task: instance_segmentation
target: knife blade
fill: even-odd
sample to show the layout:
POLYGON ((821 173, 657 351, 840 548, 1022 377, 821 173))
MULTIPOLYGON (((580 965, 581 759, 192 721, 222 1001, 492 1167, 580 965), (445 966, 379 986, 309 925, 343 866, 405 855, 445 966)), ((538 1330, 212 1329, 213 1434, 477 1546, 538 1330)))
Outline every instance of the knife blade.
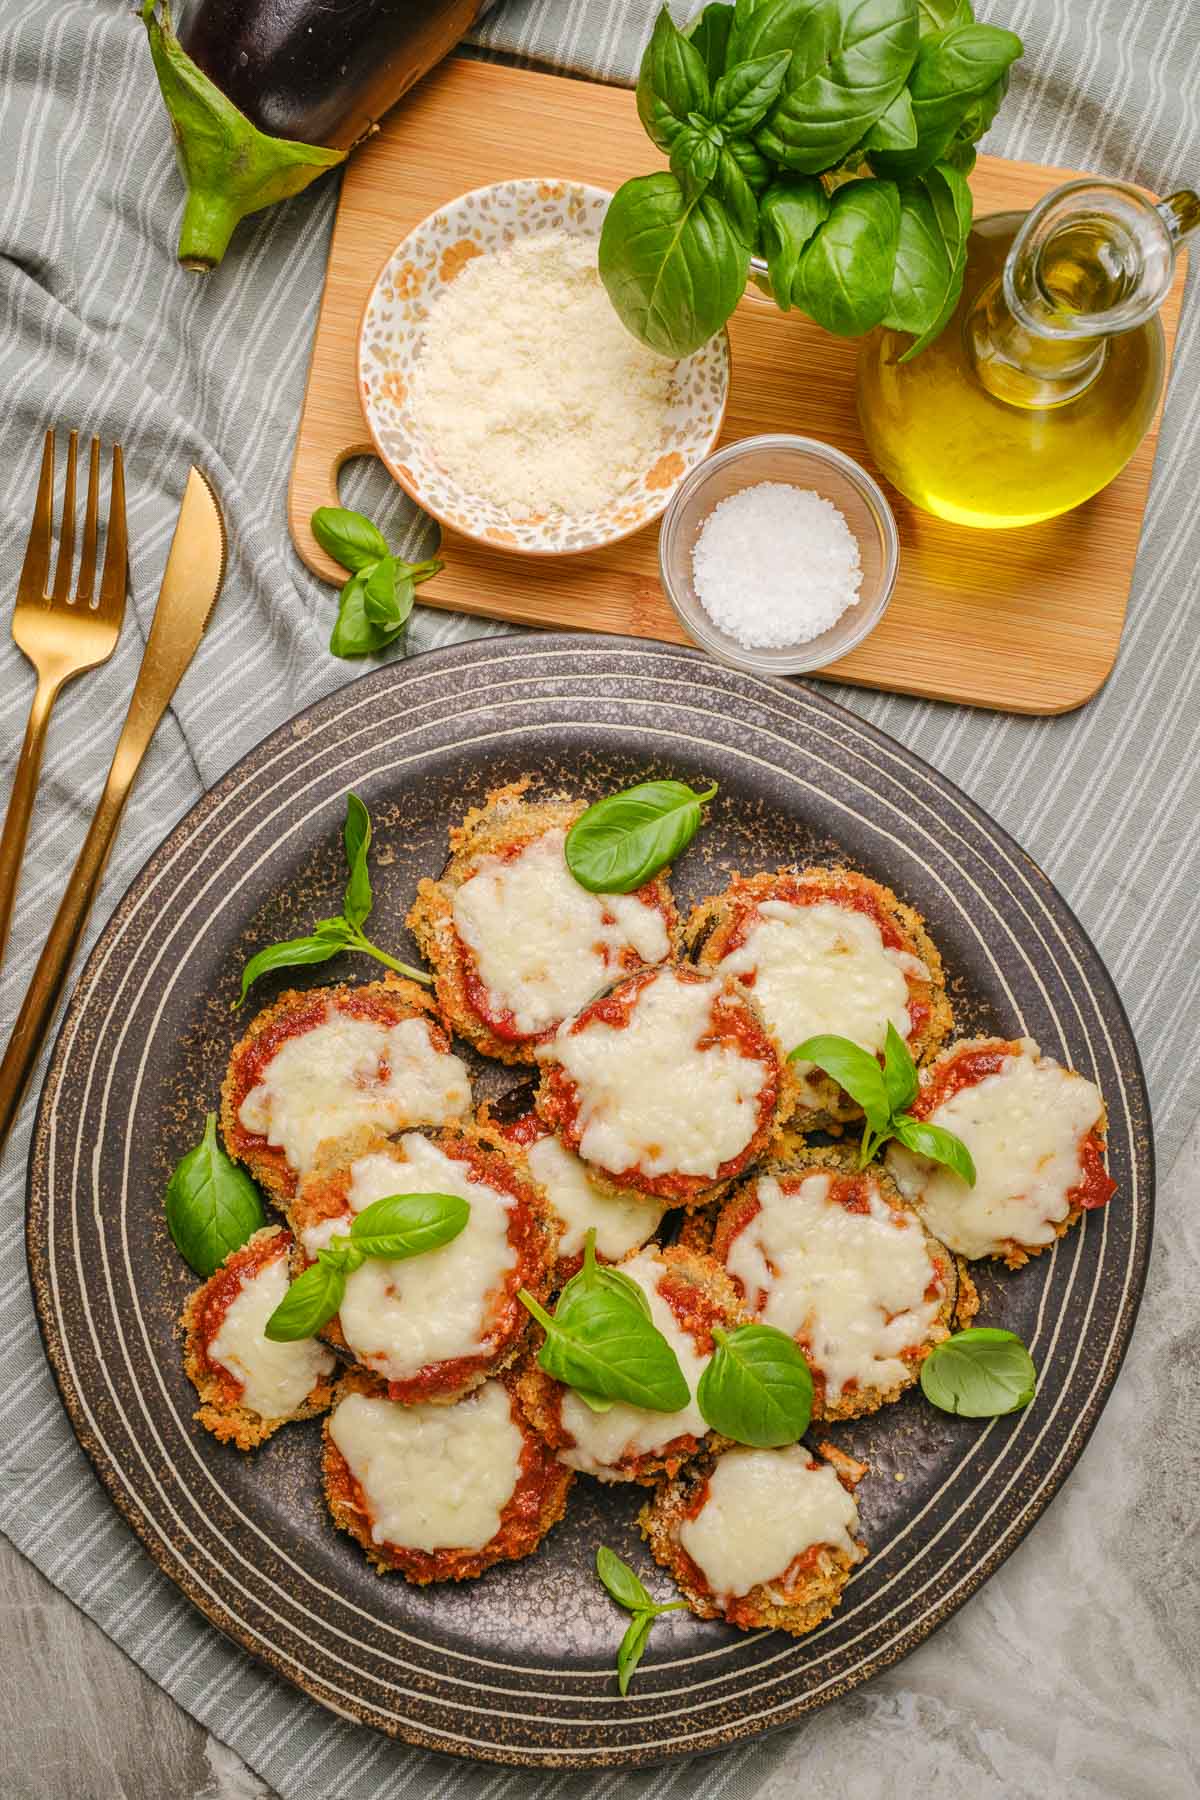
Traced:
POLYGON ((4 1146, 59 999, 104 870, 130 790, 158 724, 198 646, 219 595, 226 571, 227 541, 221 509, 207 478, 193 465, 188 476, 150 630, 127 713, 101 797, 21 1007, 0 1066, 0 1151, 4 1146))

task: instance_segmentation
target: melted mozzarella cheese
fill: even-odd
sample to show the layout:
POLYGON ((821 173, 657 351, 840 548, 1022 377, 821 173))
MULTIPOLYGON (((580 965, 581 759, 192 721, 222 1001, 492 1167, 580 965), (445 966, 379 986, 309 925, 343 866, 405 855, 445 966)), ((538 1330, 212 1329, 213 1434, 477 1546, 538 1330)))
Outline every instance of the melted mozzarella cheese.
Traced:
POLYGON ((1067 1194, 1082 1180, 1081 1141, 1102 1115, 1102 1098, 1097 1088, 1083 1077, 1039 1056, 1036 1045, 1025 1039, 1021 1054, 1007 1057, 1000 1071, 955 1093, 931 1113, 929 1121, 953 1132, 966 1144, 976 1168, 976 1184, 972 1188, 945 1166, 931 1163, 895 1143, 889 1146, 887 1164, 900 1189, 917 1207, 929 1230, 950 1248, 972 1259, 998 1253, 1010 1242, 1031 1248, 1050 1244, 1070 1209, 1067 1194))
MULTIPOLYGON (((423 1137, 412 1133, 400 1139, 405 1161, 378 1153, 364 1156, 352 1165, 349 1199, 354 1214, 385 1196, 407 1192, 443 1193, 463 1197, 471 1207, 468 1223, 459 1235, 437 1249, 402 1262, 369 1259, 348 1276, 338 1316, 346 1342, 360 1361, 391 1381, 410 1379, 428 1364, 487 1352, 485 1334, 488 1299, 500 1289, 517 1256, 506 1235, 514 1197, 468 1177, 468 1165, 449 1157, 423 1137)), ((324 1222, 301 1235, 311 1255, 335 1232, 346 1228, 344 1220, 324 1222)))
POLYGON ((552 1135, 537 1140, 527 1151, 527 1162, 534 1177, 542 1186, 565 1229, 559 1241, 559 1257, 566 1258, 582 1253, 588 1229, 596 1229, 596 1253, 614 1262, 646 1242, 655 1233, 665 1209, 660 1202, 627 1192, 618 1196, 596 1183, 584 1163, 552 1135))
POLYGON ((605 1412, 596 1413, 567 1388, 563 1390, 561 1419, 575 1444, 558 1452, 561 1460, 572 1467, 607 1479, 629 1479, 617 1466, 623 1458, 651 1454, 685 1433, 702 1439, 709 1429, 695 1401, 696 1387, 710 1356, 699 1354, 692 1336, 683 1328, 657 1286, 667 1268, 652 1251, 646 1251, 622 1264, 622 1271, 638 1283, 647 1297, 653 1322, 675 1352, 692 1397, 686 1409, 667 1415, 618 1402, 605 1412))
MULTIPOLYGON (((910 1029, 906 975, 928 979, 929 969, 913 955, 886 947, 876 921, 860 911, 825 900, 809 905, 770 900, 762 902, 744 942, 719 963, 722 973, 754 975, 753 991, 768 1025, 786 1052, 813 1035, 828 1033, 845 1036, 873 1054, 883 1050, 889 1022, 906 1038, 910 1029)), ((818 1091, 807 1079, 814 1065, 793 1063, 806 1104, 817 1104, 818 1091)))
POLYGON ((579 1101, 580 1153, 586 1159, 615 1174, 634 1168, 652 1177, 670 1173, 714 1177, 722 1164, 742 1153, 758 1126, 758 1097, 769 1072, 766 1066, 724 1043, 699 1044, 711 1030, 711 1008, 723 989, 720 980, 686 982, 667 970, 641 990, 625 1024, 617 1028, 597 1018, 575 1033, 566 1025, 538 1055, 558 1061, 576 1086, 579 1101))
POLYGON ((866 1189, 869 1212, 850 1212, 830 1196, 832 1176, 819 1172, 787 1192, 774 1177, 760 1177, 752 1189, 761 1209, 733 1240, 725 1263, 759 1318, 793 1337, 804 1337, 812 1364, 825 1375, 828 1399, 836 1401, 851 1381, 860 1389, 890 1390, 912 1373, 900 1354, 925 1342, 936 1320, 940 1300, 925 1301, 925 1291, 938 1276, 916 1219, 892 1213, 872 1183, 866 1189))
POLYGON ((524 1438, 513 1418, 508 1394, 500 1382, 489 1381, 453 1406, 419 1405, 409 1407, 351 1392, 338 1405, 329 1419, 329 1433, 361 1488, 369 1509, 372 1541, 425 1551, 482 1549, 499 1531, 503 1512, 519 1479, 524 1438))
POLYGON ((666 923, 661 911, 631 895, 594 895, 571 876, 564 857, 564 830, 546 831, 514 858, 484 857, 473 875, 454 892, 453 917, 458 935, 473 953, 479 977, 498 1010, 510 1012, 521 1035, 534 1036, 577 1012, 610 981, 624 951, 632 949, 643 963, 655 964, 666 958, 670 948, 666 923))
POLYGON ((265 1069, 261 1082, 247 1093, 237 1116, 246 1130, 265 1136, 270 1145, 282 1149, 290 1166, 301 1175, 311 1170, 319 1143, 365 1125, 389 1133, 415 1125, 437 1125, 462 1116, 471 1104, 468 1072, 460 1059, 435 1047, 427 1020, 412 1017, 390 1026, 346 1015, 331 1005, 324 1023, 287 1039, 265 1069))
POLYGON ((715 1596, 729 1599, 746 1595, 758 1584, 782 1580, 794 1559, 815 1545, 827 1545, 859 1562, 864 1554, 852 1535, 858 1530, 858 1512, 853 1496, 845 1490, 828 1464, 811 1469, 809 1452, 799 1445, 773 1450, 735 1449, 724 1454, 715 1465, 703 1506, 695 1518, 683 1520, 678 1542, 700 1569, 715 1596))
POLYGON ((263 1336, 267 1320, 286 1295, 290 1279, 288 1256, 282 1255, 244 1277, 238 1292, 225 1313, 220 1328, 208 1347, 209 1360, 217 1363, 242 1384, 241 1404, 264 1419, 282 1419, 299 1409, 320 1380, 331 1372, 336 1358, 313 1338, 289 1342, 274 1342, 263 1336))

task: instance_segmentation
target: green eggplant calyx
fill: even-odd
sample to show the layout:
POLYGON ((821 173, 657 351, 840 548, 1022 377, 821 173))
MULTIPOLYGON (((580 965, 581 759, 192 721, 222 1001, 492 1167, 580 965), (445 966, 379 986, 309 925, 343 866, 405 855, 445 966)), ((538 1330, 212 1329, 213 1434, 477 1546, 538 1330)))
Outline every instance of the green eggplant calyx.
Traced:
POLYGON ((239 219, 301 191, 321 173, 345 160, 346 152, 269 136, 259 131, 186 54, 173 32, 169 0, 145 0, 141 10, 162 95, 171 120, 177 156, 188 191, 178 250, 179 262, 190 271, 208 271, 220 262, 239 219))

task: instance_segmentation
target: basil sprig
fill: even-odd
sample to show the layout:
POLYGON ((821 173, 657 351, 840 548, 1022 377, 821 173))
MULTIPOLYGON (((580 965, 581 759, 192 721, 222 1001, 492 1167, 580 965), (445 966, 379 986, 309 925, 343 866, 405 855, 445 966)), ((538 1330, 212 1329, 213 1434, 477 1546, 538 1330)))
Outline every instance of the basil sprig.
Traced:
POLYGON ((1035 1396, 1037 1381, 1036 1368, 1022 1340, 1012 1332, 995 1328, 972 1327, 956 1333, 935 1346, 921 1364, 920 1383, 926 1398, 941 1410, 972 1418, 1001 1416, 1022 1409, 1035 1396))
POLYGON ((716 1326, 712 1332, 717 1347, 698 1383, 696 1401, 706 1422, 722 1435, 754 1448, 776 1448, 797 1442, 809 1425, 814 1387, 806 1358, 791 1337, 772 1326, 750 1323, 728 1332, 716 1326))
POLYGON ((660 780, 640 784, 606 797, 588 808, 569 830, 565 843, 565 858, 573 878, 587 890, 599 893, 629 893, 644 885, 691 842, 702 822, 702 806, 717 794, 716 782, 700 794, 676 780, 660 780))
POLYGON ((826 330, 853 337, 881 325, 913 335, 905 357, 919 353, 946 325, 961 292, 973 209, 968 182, 977 142, 993 120, 1022 44, 1011 31, 974 21, 970 0, 820 0, 737 0, 736 6, 713 0, 683 33, 663 8, 642 59, 637 90, 638 117, 671 168, 624 182, 609 205, 599 244, 599 271, 614 307, 631 333, 667 356, 689 356, 722 328, 741 296, 752 252, 766 257, 771 294, 782 311, 798 306, 826 330))
POLYGON ((371 825, 367 807, 354 792, 347 795, 347 810, 343 839, 349 873, 341 915, 317 921, 310 936, 274 943, 255 954, 244 966, 240 995, 232 1004, 235 1011, 244 1001, 251 985, 263 975, 280 968, 320 964, 347 950, 365 952, 397 973, 429 986, 432 979, 428 974, 390 956, 367 938, 362 928, 373 907, 373 894, 367 862, 371 839, 371 825))
POLYGON ((598 1264, 595 1258, 595 1229, 587 1232, 582 1269, 564 1286, 552 1315, 523 1287, 517 1296, 546 1333, 537 1361, 546 1374, 572 1388, 591 1409, 603 1412, 618 1402, 655 1412, 674 1413, 688 1406, 691 1395, 673 1348, 652 1321, 647 1300, 635 1282, 620 1270, 598 1264))
POLYGON ((320 507, 311 516, 311 530, 323 549, 352 573, 340 593, 339 614, 330 639, 330 651, 344 659, 372 653, 387 647, 404 633, 413 607, 416 587, 442 570, 443 562, 435 558, 412 565, 390 552, 385 539, 372 522, 359 513, 336 507, 320 507))
POLYGON ((818 1035, 804 1041, 789 1053, 789 1060, 817 1064, 862 1108, 866 1118, 858 1165, 863 1168, 892 1137, 919 1155, 947 1166, 969 1186, 975 1185, 976 1172, 968 1147, 951 1131, 914 1118, 907 1110, 919 1092, 916 1066, 904 1040, 889 1022, 882 1068, 874 1056, 849 1039, 835 1035, 818 1035))
POLYGON ((462 1197, 435 1193, 393 1194, 375 1201, 354 1217, 348 1235, 335 1235, 328 1246, 318 1251, 316 1261, 291 1283, 288 1292, 267 1321, 263 1333, 270 1341, 287 1342, 311 1337, 336 1315, 344 1299, 346 1280, 368 1257, 400 1262, 440 1247, 459 1235, 468 1222, 470 1207, 462 1197))
POLYGON ((599 1546, 596 1555, 596 1572, 601 1582, 613 1600, 633 1615, 618 1650, 617 1665, 619 1693, 625 1697, 632 1676, 642 1657, 654 1620, 665 1613, 686 1608, 686 1601, 680 1600, 657 1604, 630 1566, 606 1546, 599 1546))
POLYGON ((266 1221, 259 1190, 248 1174, 228 1157, 216 1138, 216 1112, 209 1112, 201 1142, 181 1158, 168 1181, 164 1199, 168 1227, 177 1249, 197 1275, 208 1279, 231 1252, 241 1247, 266 1221))

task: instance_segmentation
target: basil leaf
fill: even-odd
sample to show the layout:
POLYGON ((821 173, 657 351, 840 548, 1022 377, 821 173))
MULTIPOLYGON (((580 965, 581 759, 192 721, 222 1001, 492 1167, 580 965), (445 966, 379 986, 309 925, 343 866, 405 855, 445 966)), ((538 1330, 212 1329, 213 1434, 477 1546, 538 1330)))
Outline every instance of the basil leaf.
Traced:
POLYGON ((619 1693, 623 1696, 627 1694, 630 1681, 642 1658, 656 1615, 650 1612, 642 1612, 635 1615, 624 1635, 618 1650, 617 1665, 619 1693))
POLYGON ((627 893, 639 889, 688 845, 702 822, 701 807, 717 793, 717 783, 699 794, 682 782, 667 780, 639 784, 599 801, 587 809, 566 834, 565 857, 570 872, 581 886, 596 893, 627 893))
POLYGON ((244 966, 240 996, 233 1004, 233 1010, 237 1010, 244 1002, 251 985, 263 975, 281 968, 305 966, 322 963, 339 954, 346 945, 330 936, 313 935, 270 945, 254 955, 244 966))
POLYGON ((688 199, 697 198, 708 186, 716 170, 718 159, 718 148, 708 137, 689 125, 685 125, 674 139, 670 154, 670 166, 688 199))
POLYGON ((792 301, 823 327, 837 335, 857 336, 880 324, 888 308, 899 238, 900 208, 897 188, 893 182, 867 178, 846 182, 831 197, 829 216, 810 240, 799 258, 792 286, 792 301))
POLYGON ((761 237, 774 299, 781 310, 788 311, 791 305, 796 271, 800 256, 828 215, 830 202, 819 180, 812 176, 785 177, 771 184, 760 200, 761 237))
POLYGON ((723 0, 714 0, 713 4, 708 4, 686 30, 685 34, 703 59, 710 84, 714 87, 726 67, 726 52, 733 19, 733 8, 723 0))
POLYGON ((337 507, 322 507, 313 512, 310 523, 313 534, 322 549, 351 572, 361 571, 389 554, 387 543, 375 525, 360 513, 337 507))
POLYGON ((598 1414, 602 1414, 611 1411, 615 1402, 610 1399, 604 1399, 578 1388, 572 1390, 580 1400, 592 1411, 598 1414))
MULTIPOLYGON (((913 149, 873 151, 871 161, 875 173, 903 180, 920 175, 943 157, 974 108, 1006 80, 1010 65, 1022 54, 1022 42, 1014 33, 986 24, 962 23, 920 38, 917 56, 908 81, 918 139, 913 149)), ((992 103, 993 114, 1004 89, 992 103)))
POLYGON ((862 141, 862 149, 869 154, 875 150, 892 151, 911 149, 918 143, 918 131, 908 87, 902 87, 891 103, 875 121, 862 141))
POLYGON ((374 653, 390 645, 404 629, 403 625, 386 627, 375 624, 367 617, 365 603, 365 579, 356 573, 342 590, 338 617, 330 637, 329 648, 337 656, 348 658, 374 653))
POLYGON ((363 1248, 352 1243, 350 1237, 344 1234, 334 1234, 325 1250, 318 1252, 318 1260, 324 1259, 341 1268, 346 1275, 356 1272, 367 1259, 367 1252, 363 1248))
POLYGON ((676 27, 668 9, 664 5, 658 16, 642 62, 639 87, 644 81, 677 119, 684 121, 691 112, 708 113, 711 90, 704 59, 697 48, 676 27))
POLYGON ((720 1434, 755 1448, 779 1447, 797 1442, 809 1425, 814 1391, 809 1367, 802 1352, 789 1335, 768 1325, 746 1324, 729 1333, 717 1327, 713 1333, 717 1346, 698 1383, 696 1400, 705 1421, 720 1434))
POLYGON ((168 1227, 177 1249, 196 1274, 206 1279, 214 1274, 231 1252, 241 1247, 267 1222, 258 1188, 248 1174, 229 1158, 216 1139, 216 1112, 208 1112, 201 1142, 179 1160, 167 1184, 164 1201, 168 1227))
POLYGON ((822 1034, 806 1040, 789 1053, 789 1061, 814 1063, 832 1078, 863 1110, 869 1125, 874 1132, 887 1133, 891 1114, 883 1073, 875 1058, 851 1040, 836 1035, 822 1034))
POLYGON ((347 796, 343 842, 349 873, 344 899, 344 923, 353 928, 359 927, 372 910, 373 894, 367 863, 372 831, 368 809, 358 795, 350 791, 347 796))
POLYGON ((750 141, 745 139, 736 139, 726 145, 725 154, 733 161, 751 190, 756 196, 761 194, 770 186, 773 172, 770 164, 750 141))
POLYGON ((970 0, 917 0, 919 32, 923 36, 932 35, 956 25, 975 22, 970 0))
POLYGON ((731 225, 739 239, 752 251, 757 247, 759 233, 759 209, 755 194, 730 146, 720 149, 712 182, 712 192, 724 209, 731 225))
POLYGON ((440 1247, 459 1235, 468 1223, 471 1208, 464 1198, 438 1193, 398 1193, 373 1202, 356 1215, 350 1228, 350 1244, 367 1256, 395 1261, 407 1259, 440 1247))
POLYGON ((568 1322, 571 1308, 580 1296, 602 1290, 631 1303, 649 1320, 652 1316, 648 1300, 643 1290, 634 1279, 615 1266, 598 1264, 595 1253, 596 1230, 593 1226, 586 1232, 582 1266, 561 1290, 555 1311, 555 1319, 564 1327, 568 1322))
MULTIPOLYGON (((366 576, 363 590, 364 612, 368 621, 376 626, 395 631, 406 624, 412 611, 415 595, 415 583, 407 564, 392 555, 381 560, 366 576)), ((422 575, 421 579, 428 579, 428 575, 422 575)))
POLYGON ((921 1364, 920 1383, 925 1396, 941 1410, 972 1418, 1001 1416, 1022 1409, 1035 1395, 1037 1383, 1036 1367, 1020 1338, 1006 1330, 973 1327, 957 1333, 935 1346, 921 1364))
POLYGON ((730 138, 747 135, 759 123, 774 102, 782 86, 792 55, 791 49, 786 49, 739 63, 722 75, 714 88, 711 110, 712 119, 730 138))
POLYGON ((577 1292, 564 1323, 549 1314, 522 1288, 518 1296, 547 1333, 537 1359, 544 1372, 574 1389, 599 1399, 616 1401, 650 1411, 674 1413, 689 1405, 690 1392, 673 1349, 654 1324, 625 1298, 607 1288, 577 1292))
POLYGON ((917 1069, 907 1044, 889 1020, 885 1042, 883 1074, 890 1109, 893 1114, 905 1111, 916 1098, 919 1088, 917 1069))
POLYGON ((264 1327, 264 1336, 272 1342, 290 1342, 312 1337, 337 1314, 345 1293, 345 1270, 340 1260, 323 1250, 316 1261, 293 1281, 286 1295, 269 1317, 264 1327))
POLYGON ((968 1148, 956 1135, 941 1127, 914 1119, 906 1114, 893 1120, 893 1134, 910 1150, 931 1160, 947 1166, 971 1188, 976 1184, 976 1171, 968 1148))
POLYGON ((341 915, 319 921, 313 927, 312 936, 337 945, 339 949, 348 947, 353 937, 353 932, 345 917, 341 915))
POLYGON ((618 1604, 632 1611, 651 1609, 655 1604, 650 1594, 631 1567, 606 1546, 598 1546, 596 1553, 595 1564, 598 1577, 609 1594, 618 1604))
POLYGON ((661 353, 677 359, 694 353, 723 327, 744 291, 750 254, 712 193, 688 199, 676 177, 666 171, 625 182, 617 191, 605 215, 598 251, 600 276, 619 317, 634 336, 661 353))
POLYGON ((756 133, 757 146, 782 168, 816 174, 831 167, 855 147, 904 86, 918 49, 917 17, 911 0, 863 0, 856 6, 829 0, 767 0, 737 20, 727 53, 734 62, 790 47, 793 54, 779 98, 756 133))

